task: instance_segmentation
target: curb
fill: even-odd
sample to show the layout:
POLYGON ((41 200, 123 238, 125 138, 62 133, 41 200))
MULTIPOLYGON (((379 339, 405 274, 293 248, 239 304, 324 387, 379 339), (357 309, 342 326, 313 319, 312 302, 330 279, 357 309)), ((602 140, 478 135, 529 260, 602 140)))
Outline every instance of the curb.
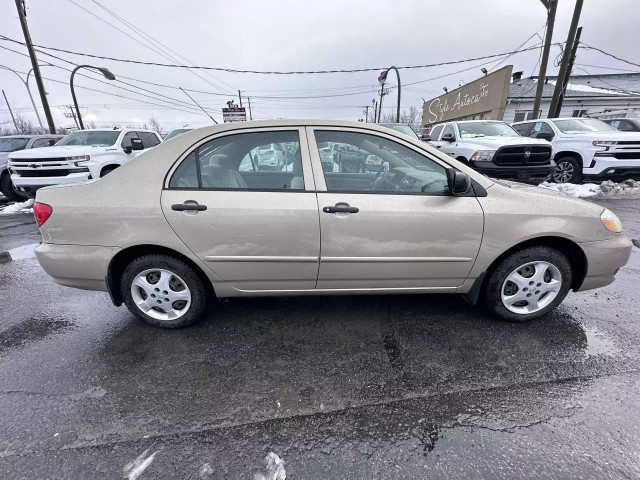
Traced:
POLYGON ((8 263, 12 261, 12 258, 9 252, 7 251, 0 251, 0 264, 3 264, 8 263))

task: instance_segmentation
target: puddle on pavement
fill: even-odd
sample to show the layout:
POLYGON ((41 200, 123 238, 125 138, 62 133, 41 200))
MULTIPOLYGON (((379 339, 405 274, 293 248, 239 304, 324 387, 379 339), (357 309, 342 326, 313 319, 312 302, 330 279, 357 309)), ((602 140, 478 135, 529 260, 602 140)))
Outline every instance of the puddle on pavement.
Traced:
POLYGON ((9 349, 25 345, 45 338, 49 336, 60 332, 72 327, 74 324, 66 320, 44 317, 33 317, 23 322, 13 326, 4 331, 0 332, 0 354, 9 349))
POLYGON ((585 351, 585 356, 590 357, 603 355, 604 356, 613 356, 620 352, 620 350, 610 338, 605 334, 597 329, 584 327, 584 330, 587 341, 587 345, 585 351))
POLYGON ((35 257, 35 249, 38 245, 37 243, 23 246, 8 250, 9 253, 14 261, 19 260, 35 257))

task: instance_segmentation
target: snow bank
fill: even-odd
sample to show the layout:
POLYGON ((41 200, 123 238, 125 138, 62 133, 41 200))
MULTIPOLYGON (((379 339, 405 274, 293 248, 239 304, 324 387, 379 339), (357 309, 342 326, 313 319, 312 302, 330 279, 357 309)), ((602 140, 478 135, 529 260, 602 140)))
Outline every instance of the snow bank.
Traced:
POLYGON ((0 208, 0 214, 7 214, 28 213, 32 213, 33 209, 34 199, 30 199, 24 202, 14 203, 9 205, 3 208, 0 208))
POLYGON ((640 198, 640 181, 628 179, 618 183, 609 180, 598 184, 591 183, 581 184, 572 184, 568 183, 560 184, 546 182, 542 183, 539 187, 563 193, 573 197, 584 198, 640 198))

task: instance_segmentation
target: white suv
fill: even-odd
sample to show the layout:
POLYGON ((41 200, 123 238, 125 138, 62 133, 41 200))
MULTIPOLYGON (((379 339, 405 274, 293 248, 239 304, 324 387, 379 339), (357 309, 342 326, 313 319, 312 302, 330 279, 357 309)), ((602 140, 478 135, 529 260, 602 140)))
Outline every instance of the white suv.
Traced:
POLYGON ((640 179, 640 133, 618 131, 601 121, 593 118, 568 118, 546 119, 516 123, 512 125, 521 135, 536 138, 541 138, 552 142, 556 166, 551 178, 558 183, 579 183, 584 179, 597 180, 621 180, 629 178, 640 179))
POLYGON ((30 196, 34 196, 37 189, 43 186, 74 183, 100 178, 134 158, 142 151, 159 144, 162 140, 155 132, 142 130, 122 129, 120 130, 81 130, 69 134, 52 147, 31 149, 10 153, 8 164, 12 182, 18 190, 30 196))

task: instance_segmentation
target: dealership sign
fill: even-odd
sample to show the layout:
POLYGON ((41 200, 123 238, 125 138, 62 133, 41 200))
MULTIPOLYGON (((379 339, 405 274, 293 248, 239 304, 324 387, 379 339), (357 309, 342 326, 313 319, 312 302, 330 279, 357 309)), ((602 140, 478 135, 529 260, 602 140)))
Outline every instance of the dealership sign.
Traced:
POLYGON ((471 117, 476 114, 487 113, 487 118, 502 119, 510 82, 512 66, 508 66, 498 71, 474 81, 445 94, 424 103, 423 108, 423 127, 445 121, 471 117))
POLYGON ((246 109, 243 107, 234 107, 230 108, 223 108, 222 110, 224 123, 233 122, 239 122, 247 120, 246 113, 246 109))

